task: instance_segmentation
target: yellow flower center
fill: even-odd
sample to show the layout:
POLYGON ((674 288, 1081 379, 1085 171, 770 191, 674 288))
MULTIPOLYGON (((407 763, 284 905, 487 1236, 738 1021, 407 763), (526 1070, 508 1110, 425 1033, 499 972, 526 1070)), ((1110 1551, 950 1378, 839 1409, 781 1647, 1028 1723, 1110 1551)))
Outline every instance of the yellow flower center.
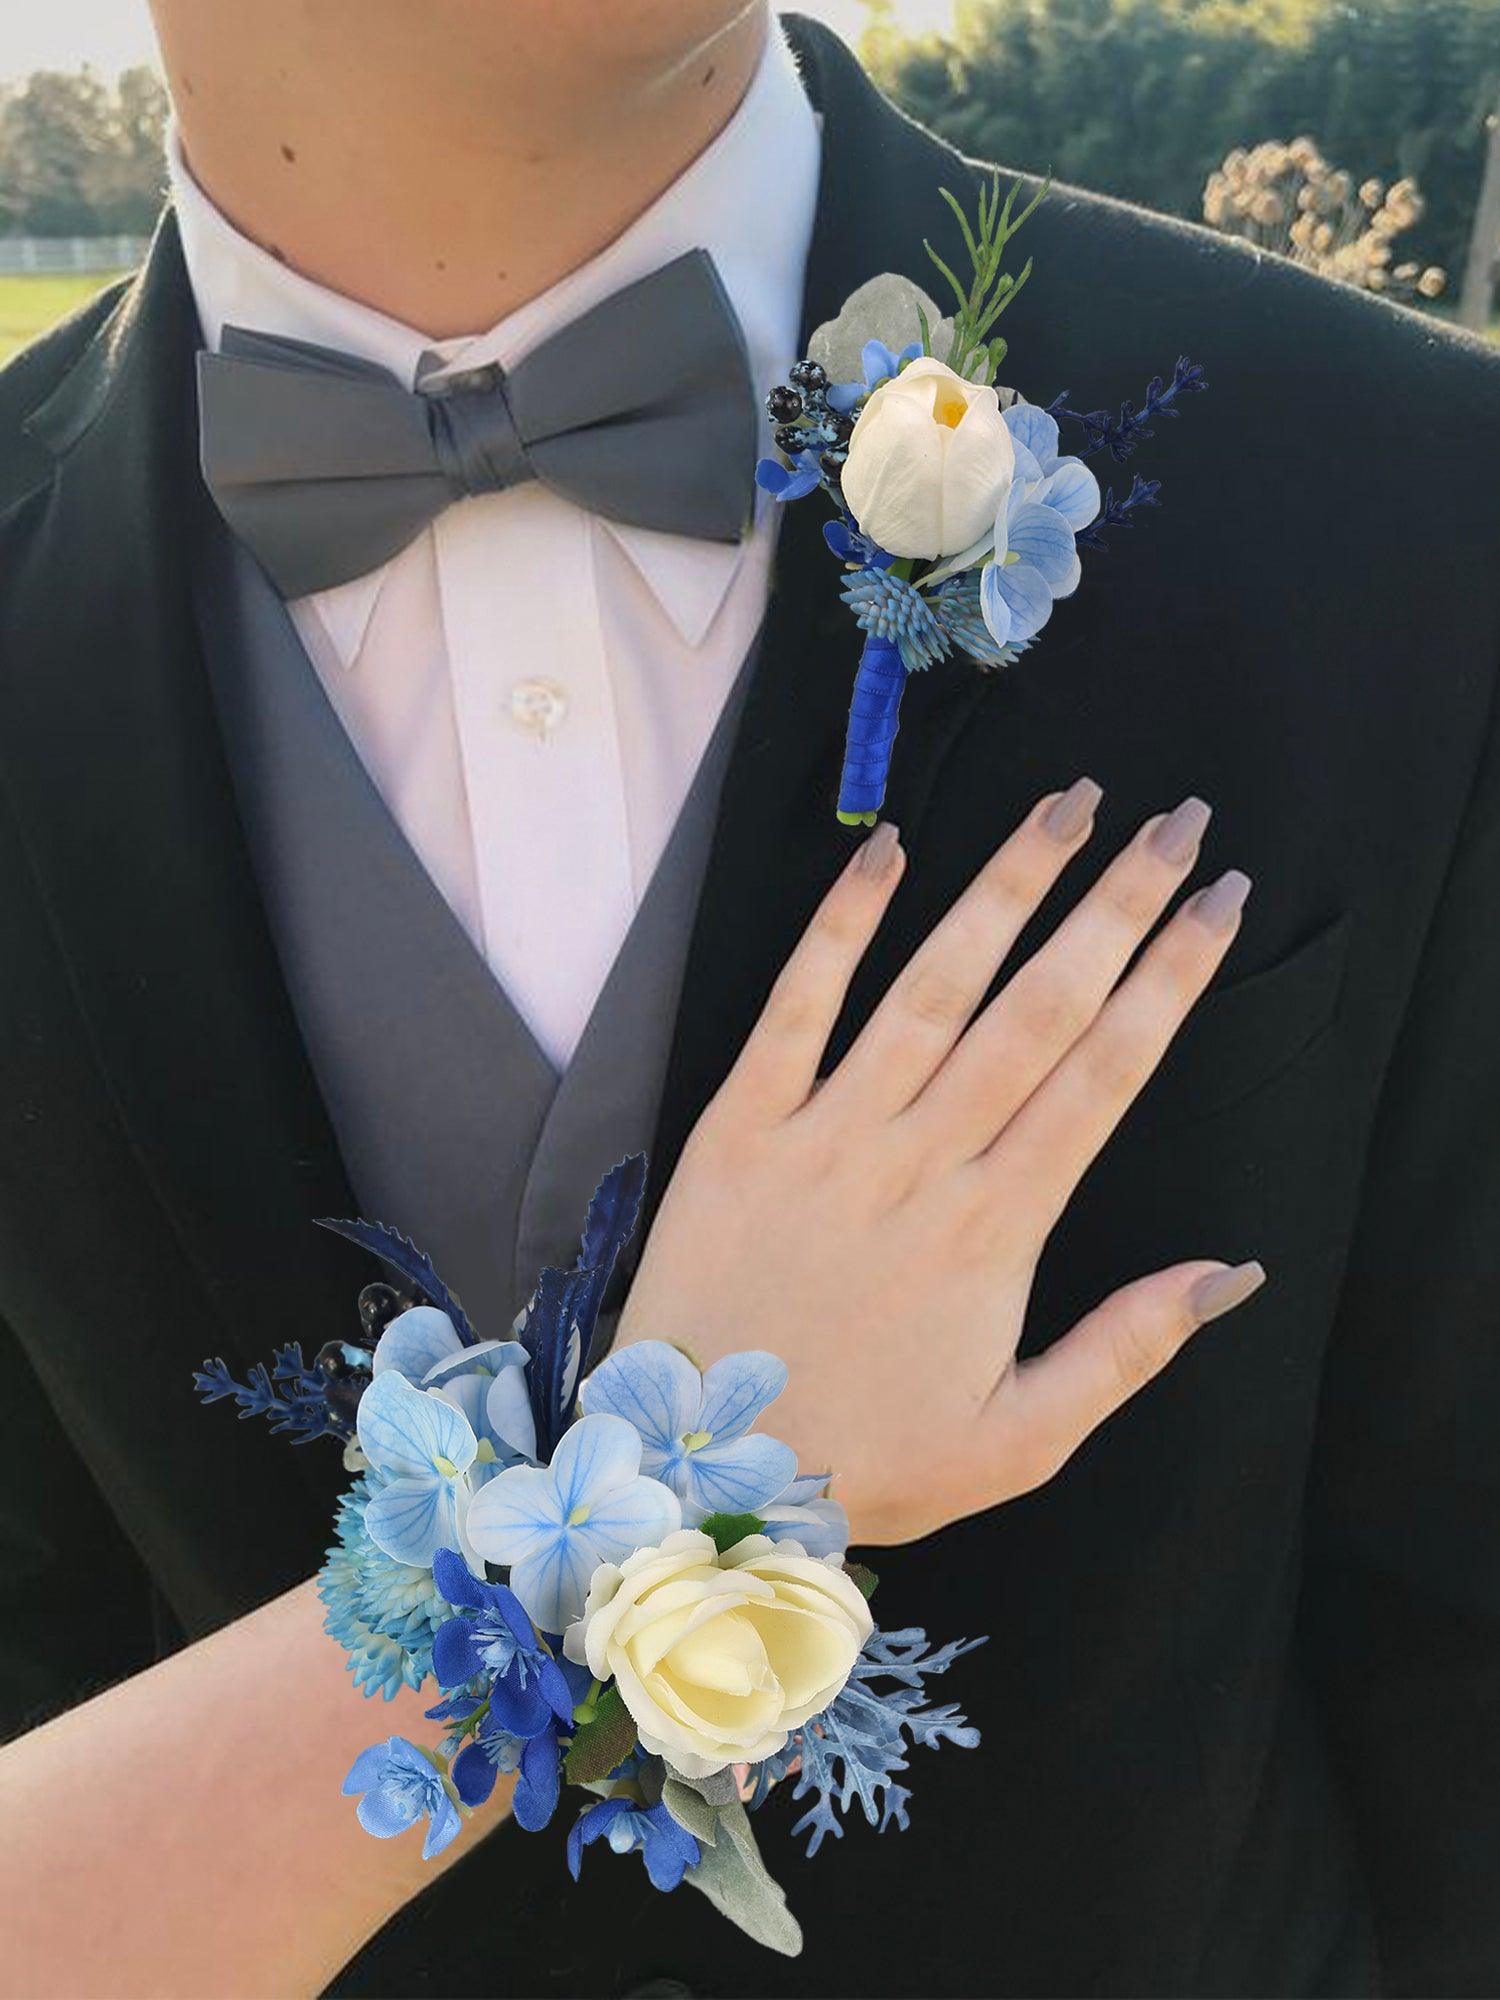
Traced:
POLYGON ((433 1462, 435 1468, 440 1475, 446 1478, 454 1478, 458 1476, 459 1469, 453 1461, 445 1456, 435 1455, 433 1462))
POLYGON ((968 404, 957 383, 937 378, 933 409, 934 421, 946 427, 956 429, 966 412, 968 404))
POLYGON ((590 1515, 591 1509, 587 1504, 580 1504, 572 1509, 567 1518, 566 1525, 573 1526, 581 1525, 586 1522, 590 1515))
POLYGON ((684 1434, 681 1439, 681 1443, 685 1451, 691 1453, 704 1447, 711 1441, 713 1433, 706 1431, 695 1431, 684 1434))

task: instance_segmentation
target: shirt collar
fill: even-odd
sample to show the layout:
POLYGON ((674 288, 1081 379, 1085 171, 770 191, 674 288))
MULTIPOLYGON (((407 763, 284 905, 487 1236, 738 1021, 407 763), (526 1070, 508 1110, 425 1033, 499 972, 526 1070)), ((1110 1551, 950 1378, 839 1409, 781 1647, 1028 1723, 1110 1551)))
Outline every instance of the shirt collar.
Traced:
MULTIPOLYGON (((372 360, 411 386, 424 355, 439 354, 443 373, 494 361, 511 368, 553 333, 607 297, 697 246, 710 251, 743 329, 756 394, 762 397, 796 357, 805 266, 816 209, 820 147, 818 125, 782 32, 774 20, 765 53, 741 105, 701 155, 615 240, 581 267, 483 333, 436 342, 367 305, 341 295, 292 269, 238 231, 192 179, 174 125, 167 133, 168 170, 190 280, 206 345, 217 349, 226 322, 314 342, 372 360)), ((607 531, 628 556, 688 645, 704 640, 743 560, 743 545, 727 547, 610 523, 607 531)), ((345 635, 356 648, 379 590, 374 576, 367 592, 344 586, 345 635)))

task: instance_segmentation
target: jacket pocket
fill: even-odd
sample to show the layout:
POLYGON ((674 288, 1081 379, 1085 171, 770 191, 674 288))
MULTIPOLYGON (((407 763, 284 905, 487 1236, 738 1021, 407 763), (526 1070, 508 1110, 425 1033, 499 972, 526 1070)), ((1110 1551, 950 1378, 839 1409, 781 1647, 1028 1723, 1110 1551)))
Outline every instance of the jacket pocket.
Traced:
POLYGON ((1275 1079, 1318 1041, 1338 1012, 1351 923, 1346 911, 1336 916, 1277 961, 1210 991, 1195 1008, 1129 1119, 1131 1131, 1148 1134, 1226 1109, 1275 1079))

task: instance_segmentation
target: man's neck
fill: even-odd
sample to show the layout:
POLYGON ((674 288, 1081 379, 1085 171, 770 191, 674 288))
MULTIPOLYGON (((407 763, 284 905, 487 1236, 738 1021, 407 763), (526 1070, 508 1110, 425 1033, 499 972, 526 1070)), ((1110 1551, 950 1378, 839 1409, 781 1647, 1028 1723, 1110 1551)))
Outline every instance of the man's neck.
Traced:
POLYGON ((346 0, 312 9, 302 0, 259 0, 249 8, 205 8, 196 0, 153 0, 186 160, 199 184, 238 228, 299 271, 436 339, 480 331, 542 292, 604 248, 660 195, 729 120, 756 72, 769 24, 768 0, 535 0, 476 8, 466 0, 346 0))

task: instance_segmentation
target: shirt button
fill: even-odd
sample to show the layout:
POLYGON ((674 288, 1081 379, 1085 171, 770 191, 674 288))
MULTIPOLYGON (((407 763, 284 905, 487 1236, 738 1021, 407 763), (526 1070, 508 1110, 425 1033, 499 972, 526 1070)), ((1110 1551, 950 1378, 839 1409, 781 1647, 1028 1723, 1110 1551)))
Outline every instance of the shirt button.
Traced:
POLYGON ((560 727, 567 714, 568 700, 566 690, 557 682, 541 677, 533 677, 516 682, 510 692, 510 716, 514 726, 523 732, 541 738, 547 738, 560 727))

